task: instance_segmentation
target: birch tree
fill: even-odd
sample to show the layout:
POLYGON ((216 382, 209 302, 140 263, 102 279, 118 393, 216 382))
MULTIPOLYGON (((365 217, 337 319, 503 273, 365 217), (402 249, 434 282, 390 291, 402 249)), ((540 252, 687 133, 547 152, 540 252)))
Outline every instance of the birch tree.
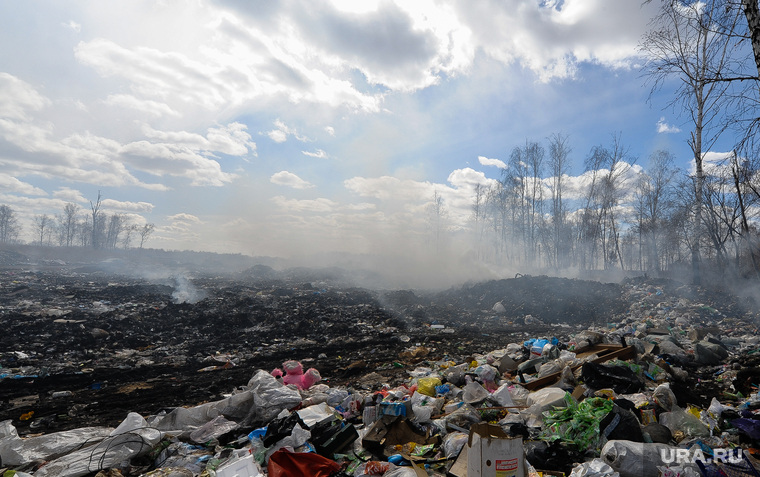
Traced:
MULTIPOLYGON (((653 22, 652 29, 646 33, 640 45, 640 49, 647 59, 644 70, 651 84, 653 93, 674 80, 677 86, 670 107, 679 108, 689 118, 692 128, 688 144, 692 152, 695 165, 694 185, 695 197, 694 219, 697 223, 693 229, 699 232, 703 211, 703 193, 705 178, 703 163, 703 155, 715 142, 725 127, 719 123, 719 114, 728 97, 725 93, 730 83, 722 79, 731 75, 733 63, 731 52, 738 42, 734 35, 741 12, 734 9, 726 9, 724 1, 688 1, 668 0, 662 2, 660 12, 653 22)), ((700 283, 700 236, 692 240, 692 263, 693 283, 700 283)))

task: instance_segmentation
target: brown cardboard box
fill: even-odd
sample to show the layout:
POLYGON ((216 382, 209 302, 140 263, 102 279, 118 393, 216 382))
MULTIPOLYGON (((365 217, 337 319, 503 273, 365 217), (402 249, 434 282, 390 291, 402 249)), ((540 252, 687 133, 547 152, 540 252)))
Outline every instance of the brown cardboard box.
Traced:
POLYGON ((471 426, 468 444, 467 471, 467 477, 523 477, 527 476, 522 438, 518 437, 514 438, 507 435, 500 426, 486 423, 479 423, 471 426))

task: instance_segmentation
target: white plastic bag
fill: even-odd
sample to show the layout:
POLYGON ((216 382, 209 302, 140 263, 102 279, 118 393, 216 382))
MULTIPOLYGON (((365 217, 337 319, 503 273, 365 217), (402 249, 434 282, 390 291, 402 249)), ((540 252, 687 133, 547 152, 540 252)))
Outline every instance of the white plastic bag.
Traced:
POLYGON ((73 450, 95 444, 109 436, 114 428, 96 427, 89 427, 53 433, 36 437, 23 438, 19 437, 16 428, 11 424, 11 420, 7 420, 0 423, 0 461, 7 466, 15 466, 38 460, 48 460, 56 456, 65 454, 73 450))
POLYGON ((473 381, 466 384, 464 388, 463 401, 469 404, 477 404, 482 402, 491 395, 483 386, 478 383, 473 381))
POLYGON ((41 468, 35 473, 35 477, 78 477, 112 467, 126 461, 148 453, 162 439, 163 433, 148 426, 147 422, 138 414, 130 412, 126 419, 112 432, 110 436, 93 446, 73 452, 50 462, 41 468))

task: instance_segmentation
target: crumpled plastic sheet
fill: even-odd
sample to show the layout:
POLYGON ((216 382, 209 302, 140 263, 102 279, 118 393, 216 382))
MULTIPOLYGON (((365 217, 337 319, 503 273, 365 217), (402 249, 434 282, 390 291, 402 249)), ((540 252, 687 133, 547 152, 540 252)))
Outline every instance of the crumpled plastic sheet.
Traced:
POLYGON ((651 443, 639 443, 621 440, 610 440, 603 447, 601 451, 601 459, 611 467, 620 473, 620 477, 645 477, 658 475, 658 467, 665 465, 661 457, 663 454, 670 455, 671 447, 665 444, 651 443))
POLYGON ((163 438, 163 433, 154 428, 148 427, 146 420, 136 413, 132 412, 127 417, 108 437, 97 444, 71 453, 48 463, 35 473, 35 477, 78 477, 112 467, 126 460, 132 459, 148 453, 163 438))
POLYGON ((464 388, 464 392, 462 397, 464 402, 466 403, 475 405, 481 403, 490 397, 490 393, 481 385, 474 381, 466 384, 464 388))
POLYGON ((610 466, 600 459, 597 458, 581 464, 573 468, 569 476, 570 477, 619 477, 619 473, 613 470, 610 466))
POLYGON ((469 437, 469 433, 460 432, 456 431, 448 434, 443 439, 442 446, 444 454, 447 458, 453 458, 457 456, 468 441, 469 437))
POLYGON ((703 423, 697 417, 674 404, 671 411, 660 414, 659 419, 661 424, 669 428, 674 435, 677 432, 683 432, 685 436, 694 437, 706 437, 710 435, 710 429, 703 423))
POLYGON ((482 419, 480 413, 472 406, 465 403, 449 415, 435 421, 434 422, 435 425, 444 431, 455 430, 463 432, 468 432, 472 424, 480 422, 482 419))
POLYGON ((667 411, 671 411, 674 406, 677 406, 677 402, 676 398, 674 394, 670 388, 669 383, 659 384, 655 389, 652 394, 652 398, 654 399, 655 403, 667 411))
POLYGON ((251 391, 246 391, 231 396, 222 400, 206 403, 189 408, 178 407, 166 414, 148 417, 148 421, 151 426, 163 431, 187 431, 191 432, 217 417, 223 415, 232 418, 244 418, 249 412, 253 403, 254 395, 251 391))
POLYGON ((58 432, 40 436, 24 438, 19 437, 16 428, 11 424, 11 420, 7 420, 0 423, 0 460, 4 466, 15 466, 38 460, 47 460, 67 453, 76 449, 96 444, 110 435, 114 428, 98 427, 87 427, 66 431, 58 432))
POLYGON ((503 384, 492 393, 492 397, 500 406, 509 407, 515 406, 512 396, 511 392, 509 390, 510 384, 508 383, 503 384))
POLYGON ((229 420, 222 416, 218 416, 197 429, 190 434, 190 439, 197 443, 205 443, 239 427, 237 423, 229 420))

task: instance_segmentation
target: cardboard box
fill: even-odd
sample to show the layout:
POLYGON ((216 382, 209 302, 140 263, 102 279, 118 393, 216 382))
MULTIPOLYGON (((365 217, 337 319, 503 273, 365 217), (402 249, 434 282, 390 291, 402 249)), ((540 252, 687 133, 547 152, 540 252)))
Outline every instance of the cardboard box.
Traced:
POLYGON ((500 426, 486 423, 478 423, 471 426, 467 449, 467 477, 523 477, 527 475, 522 437, 509 437, 500 426))

